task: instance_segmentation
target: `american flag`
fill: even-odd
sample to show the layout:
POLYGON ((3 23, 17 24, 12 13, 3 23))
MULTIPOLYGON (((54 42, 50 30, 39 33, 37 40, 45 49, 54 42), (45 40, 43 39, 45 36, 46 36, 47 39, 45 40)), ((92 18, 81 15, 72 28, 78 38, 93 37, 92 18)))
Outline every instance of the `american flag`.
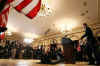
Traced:
MULTIPOLYGON (((31 18, 31 19, 35 17, 39 11, 41 6, 41 0, 7 0, 7 2, 5 6, 4 5, 4 9, 0 12, 0 27, 6 27, 7 24, 9 11, 10 7, 10 2, 11 4, 11 6, 15 8, 18 12, 25 14, 27 17, 31 18)), ((0 33, 3 35, 4 35, 4 33, 0 33)), ((2 0, 0 0, 1 3, 2 0)))
MULTIPOLYGON (((5 5, 3 9, 1 10, 0 15, 0 27, 6 27, 8 19, 9 10, 10 8, 10 4, 8 4, 14 0, 7 0, 5 5)), ((0 32, 0 39, 4 39, 5 33, 4 32, 0 32)), ((0 0, 1 3, 2 0, 0 0)))
MULTIPOLYGON (((41 0, 7 0, 7 3, 2 11, 1 13, 0 11, 0 27, 6 27, 8 19, 9 10, 10 8, 10 4, 8 3, 11 3, 11 6, 15 8, 18 12, 25 14, 27 17, 31 18, 31 19, 35 17, 39 11, 41 6, 41 0)), ((0 0, 0 1, 1 1, 2 0, 0 0)))
POLYGON ((8 0, 6 4, 0 13, 0 27, 6 27, 8 19, 8 15, 10 6, 9 3, 11 1, 8 0))
POLYGON ((18 12, 22 13, 28 17, 32 19, 33 18, 36 16, 40 9, 41 5, 41 0, 14 0, 12 4, 11 3, 12 7, 14 7, 18 12))

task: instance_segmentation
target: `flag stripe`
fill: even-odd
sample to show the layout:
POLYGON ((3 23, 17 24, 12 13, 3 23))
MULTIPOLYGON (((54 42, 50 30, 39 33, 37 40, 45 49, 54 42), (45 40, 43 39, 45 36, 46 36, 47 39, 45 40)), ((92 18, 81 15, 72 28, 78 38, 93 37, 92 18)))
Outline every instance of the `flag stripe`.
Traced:
POLYGON ((25 0, 15 0, 10 4, 14 7, 15 7, 21 3, 21 2, 25 0))
POLYGON ((2 39, 2 41, 5 37, 5 32, 1 32, 3 33, 0 33, 0 39, 2 39))
POLYGON ((6 19, 6 15, 5 14, 3 15, 2 16, 3 21, 2 19, 3 25, 1 26, 6 26, 6 21, 7 23, 6 19))
POLYGON ((9 11, 10 5, 8 8, 4 9, 3 10, 1 13, 2 14, 4 14, 9 11))
POLYGON ((2 25, 2 16, 0 14, 0 28, 2 25))
MULTIPOLYGON (((25 0, 23 1, 18 5, 14 8, 17 9, 19 12, 23 10, 22 9, 28 6, 32 1, 33 0, 25 0)), ((32 3, 32 5, 33 5, 33 4, 32 3)))
POLYGON ((8 4, 4 7, 3 11, 4 10, 5 10, 11 6, 8 4))
POLYGON ((2 27, 6 27, 7 24, 8 16, 10 5, 7 4, 0 14, 0 26, 2 27))
POLYGON ((25 15, 27 16, 32 19, 32 18, 36 16, 40 9, 41 5, 41 0, 39 0, 38 4, 36 4, 38 5, 34 7, 36 8, 34 8, 27 14, 25 15))
POLYGON ((2 15, 2 18, 1 27, 6 27, 8 19, 8 17, 7 13, 6 13, 2 15))
POLYGON ((28 14, 34 7, 36 7, 39 2, 39 0, 33 0, 29 5, 25 7, 22 11, 24 14, 28 14))
POLYGON ((12 7, 14 7, 18 12, 22 13, 28 17, 31 18, 35 17, 38 12, 39 12, 41 5, 41 0, 14 0, 13 5, 12 3, 12 7))
POLYGON ((8 4, 9 3, 13 2, 13 0, 8 0, 8 4))

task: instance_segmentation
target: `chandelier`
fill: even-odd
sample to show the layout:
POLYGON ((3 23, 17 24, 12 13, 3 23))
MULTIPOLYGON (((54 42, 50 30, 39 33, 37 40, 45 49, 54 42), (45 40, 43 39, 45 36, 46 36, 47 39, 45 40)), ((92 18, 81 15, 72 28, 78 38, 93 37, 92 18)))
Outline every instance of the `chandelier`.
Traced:
POLYGON ((50 16, 52 12, 52 10, 48 4, 48 1, 46 0, 42 0, 41 5, 40 12, 39 10, 38 16, 50 16))

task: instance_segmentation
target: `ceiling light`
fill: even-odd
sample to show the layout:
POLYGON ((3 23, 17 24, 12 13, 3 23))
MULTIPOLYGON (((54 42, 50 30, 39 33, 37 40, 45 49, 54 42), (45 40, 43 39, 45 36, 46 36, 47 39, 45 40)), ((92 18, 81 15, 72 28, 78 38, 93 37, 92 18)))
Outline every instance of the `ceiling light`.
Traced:
POLYGON ((26 44, 29 44, 33 42, 33 39, 29 38, 25 38, 24 41, 26 44))
POLYGON ((52 10, 48 4, 48 1, 46 0, 42 0, 42 2, 40 10, 38 14, 38 16, 50 16, 52 12, 52 10))
POLYGON ((66 31, 70 31, 74 28, 77 27, 77 21, 73 19, 60 19, 62 20, 58 20, 56 24, 56 27, 62 32, 66 31))
POLYGON ((33 33, 24 33, 24 37, 26 38, 30 38, 35 39, 33 38, 38 38, 38 35, 33 33))

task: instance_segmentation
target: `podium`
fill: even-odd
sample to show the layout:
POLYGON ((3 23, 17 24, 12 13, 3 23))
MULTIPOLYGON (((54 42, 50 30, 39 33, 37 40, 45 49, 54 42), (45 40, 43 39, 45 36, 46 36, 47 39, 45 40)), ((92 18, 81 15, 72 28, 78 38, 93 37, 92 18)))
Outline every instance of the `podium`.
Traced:
POLYGON ((71 44, 63 44, 64 56, 64 63, 67 64, 75 64, 74 53, 74 46, 71 44))

